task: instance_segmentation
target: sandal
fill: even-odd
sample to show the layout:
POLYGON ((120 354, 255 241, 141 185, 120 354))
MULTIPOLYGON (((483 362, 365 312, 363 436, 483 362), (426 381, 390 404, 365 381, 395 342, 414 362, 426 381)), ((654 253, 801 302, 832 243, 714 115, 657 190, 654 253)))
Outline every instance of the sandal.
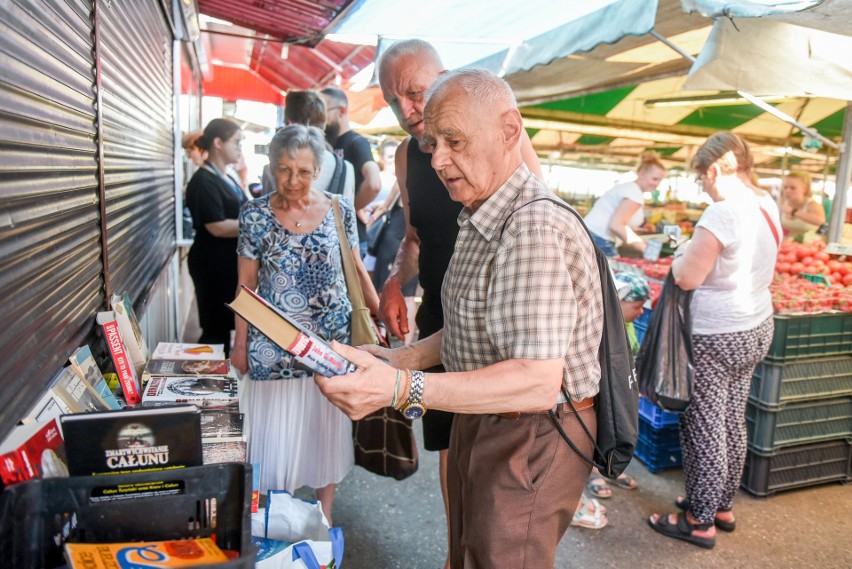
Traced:
POLYGON ((697 530, 700 531, 707 531, 713 527, 713 523, 699 524, 694 524, 688 521, 686 513, 682 514, 675 514, 677 521, 674 525, 669 522, 669 515, 658 516, 655 522, 652 517, 648 519, 649 525, 657 532, 667 537, 684 541, 706 549, 714 549, 716 541, 716 536, 708 537, 698 536, 693 533, 697 530))
POLYGON ((584 497, 582 507, 575 511, 570 525, 590 529, 601 529, 607 525, 608 520, 602 506, 594 499, 588 499, 584 497), (594 508, 592 512, 591 506, 594 508))
POLYGON ((590 494, 599 499, 609 499, 612 495, 612 490, 603 477, 594 477, 589 479, 586 486, 590 494))
MULTIPOLYGON (((736 530, 736 520, 726 521, 716 517, 714 520, 714 524, 719 530, 730 533, 736 530)), ((678 497, 674 502, 677 507, 685 512, 690 510, 690 503, 688 498, 678 497)), ((718 510, 721 512, 732 512, 729 508, 728 510, 718 510)))
POLYGON ((632 477, 625 473, 622 473, 612 482, 617 486, 623 489, 629 490, 637 488, 638 484, 636 480, 632 477))

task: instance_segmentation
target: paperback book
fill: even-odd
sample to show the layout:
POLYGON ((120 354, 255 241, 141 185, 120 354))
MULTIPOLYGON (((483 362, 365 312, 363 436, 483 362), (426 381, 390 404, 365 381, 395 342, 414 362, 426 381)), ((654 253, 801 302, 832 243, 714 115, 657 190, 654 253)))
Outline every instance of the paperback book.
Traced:
POLYGON ((65 441, 69 472, 73 476, 87 476, 170 470, 202 464, 199 412, 195 406, 183 405, 160 408, 142 408, 77 415, 64 415, 60 419, 65 441))
POLYGON ((65 464, 65 455, 63 441, 56 418, 44 423, 33 423, 18 425, 0 446, 0 477, 6 486, 36 478, 44 478, 68 476, 68 470, 65 464))
POLYGON ((72 413, 84 413, 107 410, 109 406, 88 382, 77 375, 70 366, 62 369, 49 389, 65 402, 72 413))
POLYGON ((192 360, 218 360, 225 359, 224 344, 170 343, 172 342, 160 342, 154 351, 151 355, 151 359, 169 359, 192 360))
POLYGON ((265 335, 273 342, 293 356, 297 363, 309 371, 326 376, 342 375, 354 371, 356 366, 332 350, 329 344, 301 326, 291 318, 247 287, 242 286, 235 300, 228 305, 234 312, 265 335))
POLYGON ((230 366, 227 359, 205 359, 191 360, 169 359, 150 359, 145 367, 144 373, 152 376, 156 375, 167 376, 219 375, 224 376, 229 374, 230 370, 230 366))
POLYGON ((86 381, 98 394, 110 409, 117 410, 121 408, 113 392, 101 372, 88 345, 86 345, 76 350, 69 359, 70 364, 72 369, 76 375, 86 381))
POLYGON ((203 409, 200 416, 201 430, 202 439, 207 441, 218 440, 231 440, 235 439, 244 440, 244 414, 242 413, 219 409, 203 409))
POLYGON ((113 294, 110 302, 113 309, 120 333, 124 341, 133 364, 137 371, 144 366, 149 357, 149 352, 130 299, 129 295, 125 292, 124 296, 117 294, 113 294))
POLYGON ((106 343, 116 371, 124 398, 128 405, 135 405, 141 401, 140 386, 136 368, 129 354, 118 325, 114 311, 98 312, 97 323, 101 325, 106 343))
POLYGON ((94 544, 84 543, 65 543, 64 548, 68 567, 74 569, 102 569, 156 567, 188 567, 225 562, 230 559, 215 543, 211 538, 196 538, 183 540, 94 544))
POLYGON ((227 376, 198 376, 184 377, 154 376, 148 381, 143 394, 143 404, 169 402, 192 403, 202 407, 212 407, 237 406, 239 401, 238 379, 227 376))

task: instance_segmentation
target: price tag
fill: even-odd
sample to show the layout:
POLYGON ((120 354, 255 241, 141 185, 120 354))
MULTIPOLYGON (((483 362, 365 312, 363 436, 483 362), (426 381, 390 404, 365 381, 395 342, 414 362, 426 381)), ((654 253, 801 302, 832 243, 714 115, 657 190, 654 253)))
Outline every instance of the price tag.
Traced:
POLYGON ((668 225, 663 225, 663 234, 672 237, 676 240, 680 238, 682 234, 682 228, 678 225, 670 225, 666 224, 668 225))
POLYGON ((829 254, 841 255, 852 256, 852 245, 848 244, 832 243, 827 245, 824 251, 829 254))
POLYGON ((651 261, 656 261, 659 259, 663 243, 658 240, 647 240, 646 243, 646 248, 643 255, 644 259, 651 261))

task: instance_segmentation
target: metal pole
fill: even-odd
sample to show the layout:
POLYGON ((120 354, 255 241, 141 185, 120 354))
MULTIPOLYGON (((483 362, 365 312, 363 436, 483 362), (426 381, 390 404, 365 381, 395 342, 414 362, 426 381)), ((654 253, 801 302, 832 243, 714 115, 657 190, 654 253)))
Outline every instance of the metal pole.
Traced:
MULTIPOLYGON (((762 100, 752 95, 741 90, 737 90, 738 95, 767 112, 787 123, 792 125, 809 137, 819 139, 826 145, 836 149, 838 148, 838 144, 820 134, 815 130, 801 124, 797 120, 762 100)), ((694 64, 697 59, 674 44, 653 29, 649 34, 694 64)))
POLYGON ((852 175, 852 102, 848 102, 845 110, 842 134, 842 145, 839 149, 840 154, 838 160, 835 179, 836 179, 835 194, 832 203, 831 214, 829 222, 828 243, 840 243, 847 207, 847 193, 852 175))

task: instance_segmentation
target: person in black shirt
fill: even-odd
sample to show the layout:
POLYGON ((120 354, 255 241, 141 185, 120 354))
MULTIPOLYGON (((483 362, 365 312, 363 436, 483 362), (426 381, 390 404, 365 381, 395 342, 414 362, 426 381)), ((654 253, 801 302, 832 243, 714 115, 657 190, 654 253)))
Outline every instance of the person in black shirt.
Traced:
POLYGON ((366 255, 367 241, 365 224, 369 214, 361 211, 377 196, 381 189, 380 170, 374 158, 368 141, 350 128, 348 112, 348 99, 342 90, 330 87, 320 91, 326 103, 327 120, 325 132, 327 140, 342 158, 353 164, 355 172, 355 200, 354 204, 357 215, 357 225, 362 258, 366 255))
POLYGON ((247 201, 247 197, 237 181, 226 174, 226 166, 237 163, 242 154, 241 143, 243 136, 239 125, 232 120, 222 118, 212 120, 196 142, 197 146, 208 153, 206 161, 194 174, 187 187, 186 204, 190 211, 196 233, 188 258, 188 268, 194 285, 200 326, 203 331, 198 341, 202 343, 224 344, 226 356, 230 349, 230 333, 234 328, 234 316, 225 304, 233 300, 237 286, 237 259, 236 248, 239 225, 238 220, 241 205, 247 201))

